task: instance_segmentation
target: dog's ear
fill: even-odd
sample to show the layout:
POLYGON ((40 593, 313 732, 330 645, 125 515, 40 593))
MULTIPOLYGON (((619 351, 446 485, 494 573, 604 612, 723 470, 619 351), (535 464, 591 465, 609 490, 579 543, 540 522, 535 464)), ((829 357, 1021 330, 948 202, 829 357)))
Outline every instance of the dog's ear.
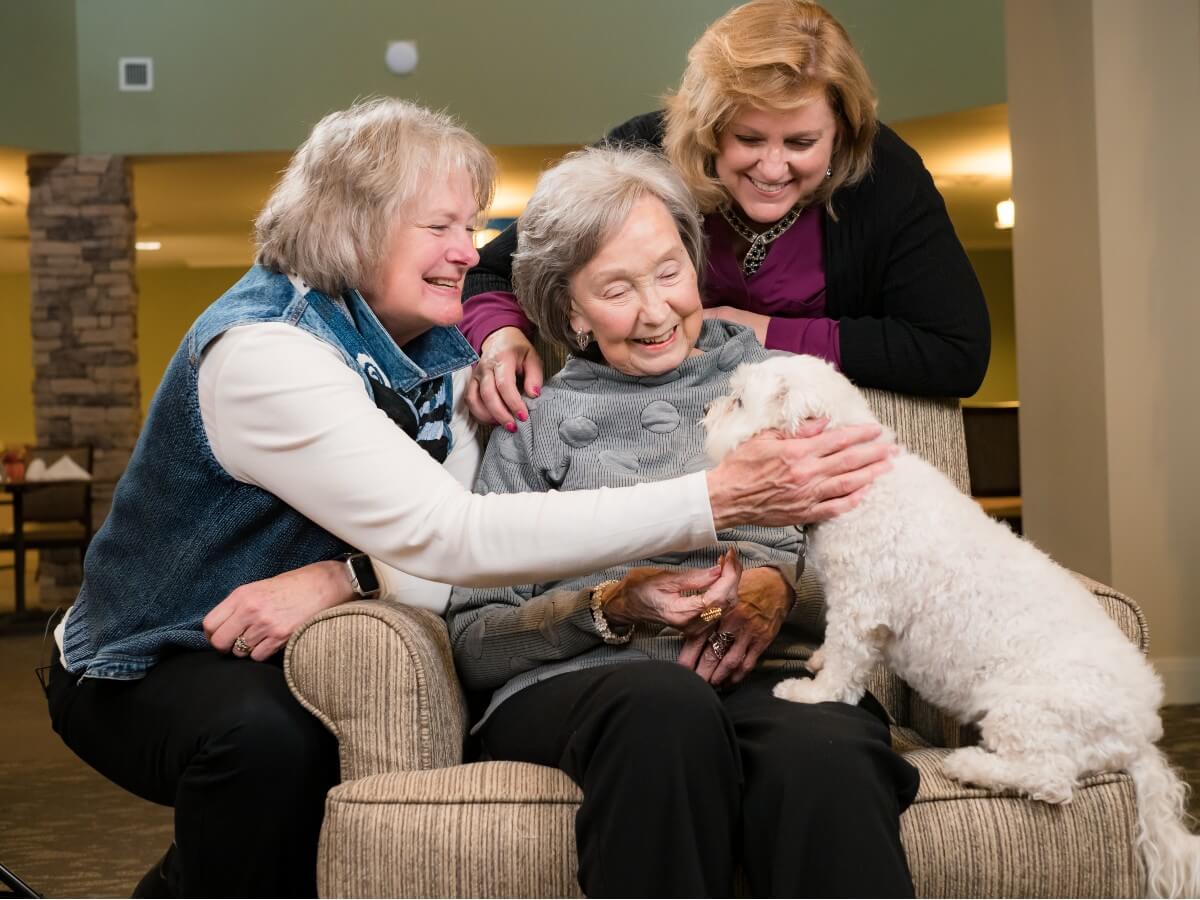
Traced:
POLYGON ((810 386, 794 378, 788 378, 782 373, 775 373, 771 396, 772 408, 780 411, 784 426, 789 429, 798 428, 804 420, 826 416, 828 412, 821 400, 820 391, 810 390, 810 386))
POLYGON ((875 422, 875 418, 864 397, 848 379, 827 363, 807 357, 794 357, 792 362, 782 362, 785 398, 781 407, 793 428, 806 419, 827 418, 830 427, 875 422))

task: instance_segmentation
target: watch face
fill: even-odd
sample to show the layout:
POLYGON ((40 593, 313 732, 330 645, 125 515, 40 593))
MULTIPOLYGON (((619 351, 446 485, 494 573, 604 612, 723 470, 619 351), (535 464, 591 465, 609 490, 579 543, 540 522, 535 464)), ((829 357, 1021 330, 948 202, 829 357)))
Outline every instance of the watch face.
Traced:
POLYGON ((373 594, 379 590, 379 582, 369 556, 365 554, 356 554, 349 557, 348 562, 351 567, 357 580, 360 594, 365 596, 373 594))

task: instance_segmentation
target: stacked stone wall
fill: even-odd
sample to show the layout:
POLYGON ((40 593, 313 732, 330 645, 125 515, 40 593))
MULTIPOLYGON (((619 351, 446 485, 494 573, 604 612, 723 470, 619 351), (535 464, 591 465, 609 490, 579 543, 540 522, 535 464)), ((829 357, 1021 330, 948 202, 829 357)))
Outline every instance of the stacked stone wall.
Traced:
MULTIPOLYGON (((31 294, 35 425, 39 445, 59 447, 89 445, 93 448, 93 526, 98 528, 109 509, 115 483, 125 468, 140 428, 140 390, 137 365, 137 288, 135 276, 135 217, 131 169, 126 158, 118 156, 66 156, 36 155, 28 159, 31 294)), ((77 552, 69 550, 42 552, 39 573, 39 599, 44 607, 72 601, 82 580, 77 552)))

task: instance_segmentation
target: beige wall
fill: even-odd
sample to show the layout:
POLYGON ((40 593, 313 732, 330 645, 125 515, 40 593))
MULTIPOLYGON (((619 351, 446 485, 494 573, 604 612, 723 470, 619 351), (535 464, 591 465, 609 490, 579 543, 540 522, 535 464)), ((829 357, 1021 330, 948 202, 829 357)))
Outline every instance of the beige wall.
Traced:
POLYGON ((1200 8, 1196 0, 1159 0, 1145 5, 1118 0, 1008 0, 1009 92, 1018 229, 1014 231, 1015 304, 1022 407, 1022 471, 1026 533, 1059 560, 1133 595, 1148 613, 1152 638, 1151 653, 1175 702, 1200 702, 1200 422, 1197 418, 1196 336, 1200 334, 1200 181, 1193 176, 1200 153, 1200 8))
POLYGON ((138 269, 139 297, 139 376, 142 389, 143 420, 151 399, 171 358, 177 350, 183 336, 199 314, 244 274, 245 268, 143 268, 138 269))
POLYGON ((30 444, 36 438, 32 402, 33 365, 32 354, 29 277, 27 273, 12 273, 0 272, 0 446, 7 444, 30 444))

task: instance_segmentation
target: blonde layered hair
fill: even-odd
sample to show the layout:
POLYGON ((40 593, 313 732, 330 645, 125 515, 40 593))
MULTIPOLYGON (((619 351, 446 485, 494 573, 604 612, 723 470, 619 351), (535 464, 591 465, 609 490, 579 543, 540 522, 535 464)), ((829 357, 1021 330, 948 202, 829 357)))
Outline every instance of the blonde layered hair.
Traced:
POLYGON ((375 98, 323 117, 295 153, 255 223, 258 263, 277 272, 297 274, 312 287, 332 297, 370 282, 385 256, 392 226, 402 219, 410 203, 439 178, 461 170, 470 177, 480 212, 489 206, 494 191, 495 161, 485 146, 448 115, 393 98, 375 98))
POLYGON ((642 148, 588 148, 568 154, 560 163, 543 173, 518 223, 518 245, 513 257, 513 285, 524 310, 543 336, 572 352, 579 353, 570 322, 572 307, 570 279, 594 258, 607 240, 623 226, 637 202, 646 197, 657 198, 670 214, 699 280, 704 270, 704 241, 701 218, 692 195, 680 177, 660 155, 642 148))
POLYGON ((702 211, 710 212, 728 200, 728 194, 714 174, 720 135, 741 108, 748 106, 770 111, 795 110, 822 96, 827 100, 837 123, 830 177, 826 179, 811 201, 824 203, 832 216, 831 196, 838 188, 860 182, 870 171, 873 141, 878 129, 875 91, 862 61, 842 26, 822 7, 807 0, 755 0, 735 8, 713 23, 692 47, 679 90, 666 98, 664 150, 693 192, 702 211))

